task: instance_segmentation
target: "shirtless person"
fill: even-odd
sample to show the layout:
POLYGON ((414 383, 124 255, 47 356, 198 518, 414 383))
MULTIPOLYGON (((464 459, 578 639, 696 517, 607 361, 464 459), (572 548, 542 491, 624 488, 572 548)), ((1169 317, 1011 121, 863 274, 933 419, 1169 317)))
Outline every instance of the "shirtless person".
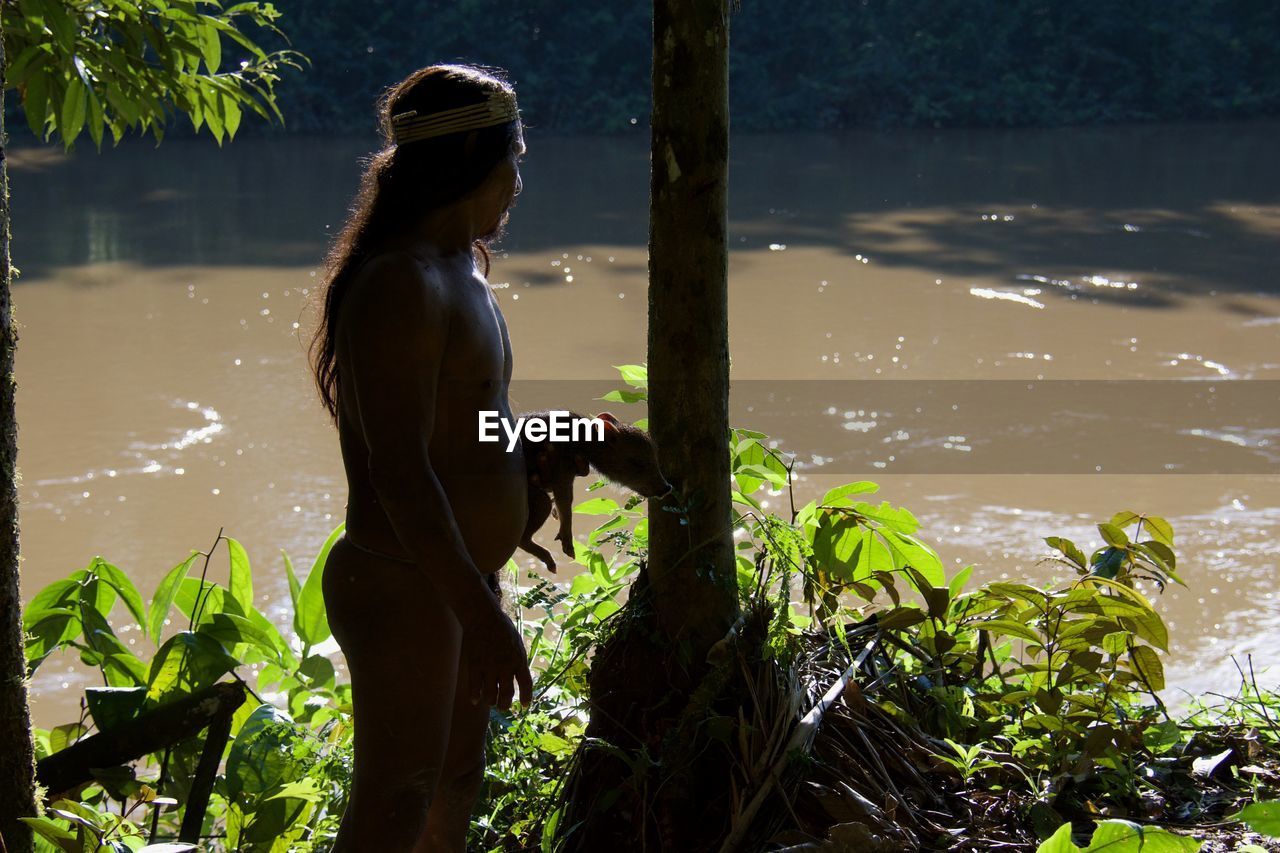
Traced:
POLYGON ((487 283, 487 242, 500 231, 520 184, 517 163, 525 148, 511 87, 484 71, 466 66, 433 66, 414 73, 384 96, 379 110, 387 145, 369 163, 350 215, 329 256, 322 325, 313 344, 313 361, 322 398, 336 422, 349 486, 346 535, 334 546, 324 571, 323 588, 330 626, 346 658, 352 680, 355 766, 350 798, 333 851, 463 851, 470 816, 484 773, 484 737, 490 707, 510 708, 516 683, 522 705, 530 703, 532 686, 522 639, 485 578, 505 565, 521 538, 527 516, 526 469, 521 453, 478 440, 478 411, 494 410, 511 419, 507 395, 513 363, 505 323, 487 283))

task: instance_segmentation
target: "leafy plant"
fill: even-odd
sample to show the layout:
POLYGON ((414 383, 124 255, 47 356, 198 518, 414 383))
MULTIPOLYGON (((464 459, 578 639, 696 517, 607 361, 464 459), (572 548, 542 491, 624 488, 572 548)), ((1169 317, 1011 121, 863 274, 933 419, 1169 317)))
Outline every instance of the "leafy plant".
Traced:
POLYGON ((117 143, 129 129, 152 133, 158 141, 163 136, 170 105, 188 116, 195 132, 206 126, 218 142, 236 135, 244 111, 283 121, 273 90, 283 69, 298 66, 302 55, 290 50, 266 51, 242 31, 246 23, 282 39, 275 23, 281 15, 271 3, 243 2, 227 8, 214 0, 171 0, 165 3, 136 0, 12 0, 0 4, 6 58, 5 87, 19 90, 29 128, 47 140, 55 131, 69 148, 84 131, 99 148, 107 130, 117 143), (224 60, 224 44, 235 52, 224 60))

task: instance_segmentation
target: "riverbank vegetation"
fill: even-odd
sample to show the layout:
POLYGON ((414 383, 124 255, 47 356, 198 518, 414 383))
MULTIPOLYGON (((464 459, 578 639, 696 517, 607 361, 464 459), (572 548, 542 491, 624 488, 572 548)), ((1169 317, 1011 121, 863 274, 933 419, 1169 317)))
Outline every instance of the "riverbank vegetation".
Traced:
MULTIPOLYGON (((1280 56, 1275 49, 1280 9, 1273 4, 1217 0, 1036 2, 1012 4, 991 0, 914 0, 837 4, 806 0, 785 3, 743 0, 731 20, 731 103, 734 130, 757 131, 864 127, 1051 126, 1254 117, 1280 111, 1280 56)), ((516 82, 525 119, 539 133, 615 133, 648 125, 652 12, 648 5, 617 0, 581 5, 490 0, 424 6, 414 0, 389 0, 371 5, 322 0, 276 0, 290 39, 273 44, 323 59, 301 73, 286 73, 276 90, 288 132, 370 134, 373 94, 418 65, 460 57, 505 67, 516 82)), ((231 49, 227 60, 253 57, 231 49)), ((264 124, 244 132, 269 132, 264 124)))
MULTIPOLYGON (((1157 595, 1167 583, 1195 583, 1195 567, 1178 567, 1173 526, 1158 517, 1123 511, 1100 524, 1096 549, 1051 535, 1045 564, 1063 579, 1040 586, 1018 580, 974 583, 971 566, 948 576, 908 510, 879 499, 873 482, 851 483, 796 507, 790 459, 759 433, 737 429, 732 444, 741 619, 711 654, 697 714, 683 722, 708 733, 721 779, 701 794, 719 850, 753 850, 827 843, 863 849, 1067 850, 1214 850, 1280 835, 1280 696, 1257 685, 1251 661, 1240 661, 1241 683, 1236 695, 1207 697, 1176 713, 1160 700, 1167 635, 1157 595), (781 516, 764 507, 766 493, 791 506, 781 516)), ((27 656, 33 672, 52 655, 72 653, 99 671, 103 686, 87 688, 79 719, 36 734, 43 781, 50 779, 50 755, 111 740, 160 708, 224 683, 242 695, 209 759, 216 726, 111 767, 87 767, 82 781, 56 792, 44 817, 29 819, 46 850, 136 850, 179 837, 229 851, 326 850, 344 805, 351 758, 351 692, 322 648, 329 638, 319 580, 337 529, 300 582, 285 555, 293 621, 283 632, 255 605, 253 570, 241 544, 220 534, 209 551, 190 553, 165 576, 147 604, 126 572, 101 557, 37 593, 26 608, 27 656), (209 804, 193 825, 187 815, 193 799, 209 804)), ((562 823, 571 772, 589 715, 588 681, 595 652, 609 635, 628 630, 622 598, 642 595, 648 524, 637 503, 590 495, 575 511, 600 521, 577 551, 578 574, 561 581, 509 572, 517 610, 538 678, 534 704, 516 713, 493 713, 486 785, 471 828, 474 850, 572 849, 576 827, 562 823)), ((643 369, 627 368, 633 386, 614 400, 643 398, 643 369)), ((625 757, 648 776, 642 751, 625 757)), ((667 765, 658 774, 674 780, 685 769, 667 765)))

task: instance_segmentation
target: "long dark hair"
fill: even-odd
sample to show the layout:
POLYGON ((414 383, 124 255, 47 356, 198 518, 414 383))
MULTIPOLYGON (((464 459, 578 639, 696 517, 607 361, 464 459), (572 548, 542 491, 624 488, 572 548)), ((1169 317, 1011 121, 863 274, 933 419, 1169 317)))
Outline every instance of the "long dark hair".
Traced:
MULTIPOLYGON (((343 296, 355 272, 382 242, 415 225, 429 212, 459 200, 478 187, 503 159, 523 149, 522 129, 518 119, 501 125, 410 142, 399 146, 394 144, 391 116, 412 110, 421 115, 478 103, 494 91, 512 92, 497 70, 465 65, 437 65, 420 69, 386 91, 377 102, 384 147, 369 158, 347 219, 328 251, 319 325, 310 346, 311 362, 320 399, 336 423, 338 415, 340 379, 336 356, 335 331, 343 296)), ((477 239, 474 249, 487 275, 489 268, 487 245, 494 234, 477 239)))

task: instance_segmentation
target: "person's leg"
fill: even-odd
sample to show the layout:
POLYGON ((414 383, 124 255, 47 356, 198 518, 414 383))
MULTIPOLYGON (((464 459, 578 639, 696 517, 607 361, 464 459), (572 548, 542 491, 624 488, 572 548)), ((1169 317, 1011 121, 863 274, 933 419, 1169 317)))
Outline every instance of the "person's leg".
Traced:
POLYGON ((413 853, 465 853, 466 838, 473 810, 484 779, 485 761, 485 738, 491 708, 483 703, 471 704, 467 680, 463 672, 458 678, 448 745, 438 786, 429 811, 425 828, 413 853))
POLYGON ((446 762, 453 714, 461 631, 454 615, 410 567, 365 554, 339 542, 331 552, 324 576, 324 592, 330 625, 347 661, 352 687, 354 726, 354 771, 349 802, 332 852, 375 851, 382 853, 409 853, 422 833, 446 762))
MULTIPOLYGON (((427 825, 413 853, 455 853, 466 850, 466 838, 475 803, 483 783, 485 764, 485 740, 491 709, 482 702, 474 705, 470 702, 470 686, 465 669, 461 669, 457 678, 449 741, 439 785, 428 815, 427 825)), ((496 573, 486 577, 491 590, 501 599, 501 590, 496 573)))

